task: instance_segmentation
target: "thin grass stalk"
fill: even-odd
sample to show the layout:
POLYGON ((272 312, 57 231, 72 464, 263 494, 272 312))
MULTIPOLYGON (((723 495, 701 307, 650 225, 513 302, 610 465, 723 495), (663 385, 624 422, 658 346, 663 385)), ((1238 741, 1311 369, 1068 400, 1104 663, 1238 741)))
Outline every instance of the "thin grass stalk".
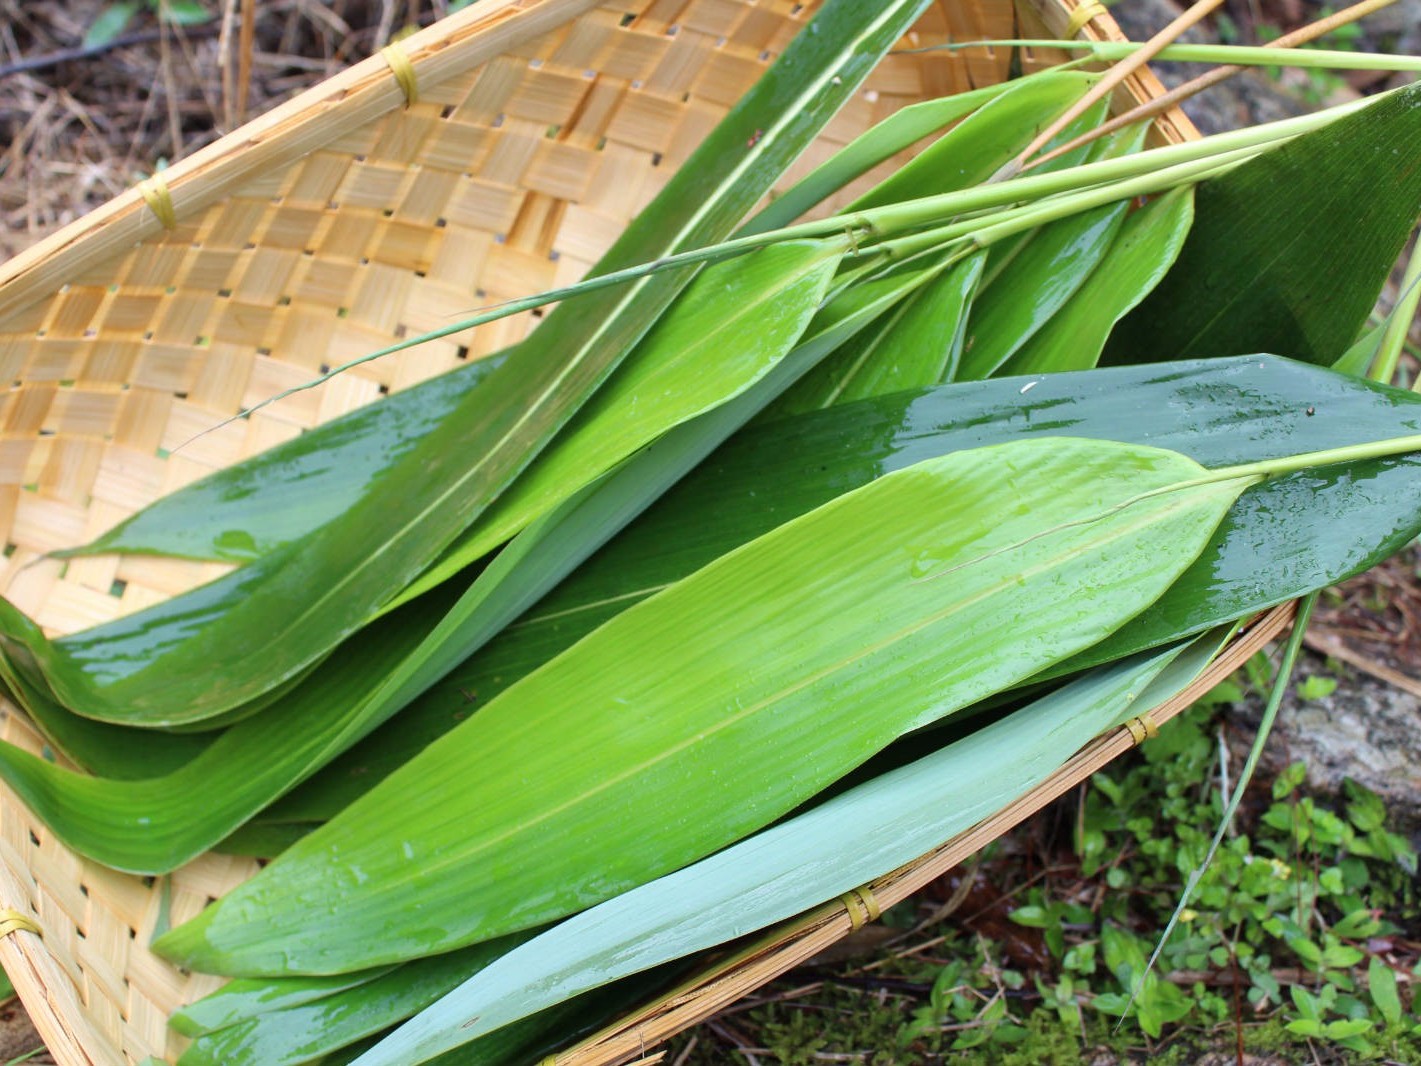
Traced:
MULTIPOLYGON (((1064 152, 1073 150, 1093 139, 1135 122, 1154 117, 1173 109, 1185 100, 1240 73, 1245 67, 1236 63, 1216 68, 1181 85, 1104 123, 1095 130, 1041 157, 1032 165, 1040 165, 1064 152)), ((1286 34, 1262 46, 1267 49, 1288 49, 1303 44, 1392 5, 1397 0, 1364 0, 1330 16, 1286 34)))
POLYGON ((1271 693, 1258 728, 1257 737, 1249 753, 1208 850, 1201 863, 1190 873, 1175 909, 1127 1000, 1124 1010, 1116 1025, 1117 1030, 1124 1021, 1150 973, 1214 857, 1236 815, 1257 766, 1267 737, 1270 733, 1288 686, 1319 593, 1313 592, 1298 600, 1297 614, 1281 661, 1275 675, 1271 693))
POLYGON ((1106 98, 1110 93, 1186 30, 1192 27, 1221 5, 1224 0, 1198 0, 1172 21, 1128 58, 1112 67, 1101 80, 1075 104, 1038 134, 1007 168, 1003 169, 1002 177, 1013 176, 1025 168, 1029 160, 1094 103, 1106 98))
MULTIPOLYGON (((1247 67, 1290 67, 1306 69, 1373 70, 1407 72, 1421 71, 1421 57, 1392 54, 1284 47, 1276 40, 1261 46, 1194 44, 1174 44, 1166 47, 1155 58, 1164 61, 1192 63, 1227 63, 1240 70, 1247 67)), ((947 44, 912 51, 954 51, 977 47, 1051 49, 1089 53, 1085 60, 1120 61, 1138 52, 1144 45, 1137 42, 1089 41, 1025 38, 1002 38, 947 44)), ((1158 106, 1158 99, 1111 120, 1120 125, 1129 125, 1128 116, 1147 107, 1152 111, 1158 106)), ((1044 160, 1071 149, 1064 147, 1052 151, 1044 160)), ((1093 128, 1090 137, 1098 136, 1093 128)))
POLYGON ((1246 147, 1258 153, 1278 147, 1297 136, 1322 127, 1381 98, 1343 104, 1313 114, 1262 125, 1047 174, 1015 178, 973 188, 771 230, 664 257, 559 288, 490 306, 469 317, 338 365, 312 379, 282 391, 211 426, 178 445, 174 452, 210 433, 292 395, 316 387, 353 368, 430 341, 445 338, 512 315, 601 289, 630 282, 659 271, 710 264, 781 241, 847 234, 864 251, 886 238, 927 227, 943 218, 1088 188, 1102 183, 1148 174, 1162 167, 1215 157, 1236 158, 1231 154, 1246 147))
MULTIPOLYGON (((1401 353, 1404 349, 1421 300, 1421 236, 1417 236, 1395 303, 1382 337, 1373 374, 1374 379, 1385 384, 1390 383, 1394 377, 1401 353)), ((1412 387, 1421 386, 1420 374, 1412 387)))

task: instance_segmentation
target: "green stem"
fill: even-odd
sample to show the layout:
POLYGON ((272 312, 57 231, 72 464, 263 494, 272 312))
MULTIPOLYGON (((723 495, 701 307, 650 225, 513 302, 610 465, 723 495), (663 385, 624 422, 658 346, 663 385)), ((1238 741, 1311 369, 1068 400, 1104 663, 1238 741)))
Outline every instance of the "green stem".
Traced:
MULTIPOLYGON (((1312 114, 1045 174, 1027 176, 969 189, 771 230, 675 254, 551 290, 491 306, 470 317, 418 335, 341 364, 304 383, 282 391, 185 440, 175 451, 203 436, 296 393, 316 387, 353 368, 433 340, 441 339, 497 320, 586 293, 632 281, 663 270, 710 264, 786 240, 840 237, 856 245, 919 230, 956 215, 1087 189, 1098 184, 1141 178, 1175 166, 1198 161, 1211 161, 1200 173, 1247 150, 1262 152, 1327 124, 1380 98, 1374 97, 1312 114)), ((1153 191, 1162 186, 1146 182, 1153 191)))
POLYGON ((1251 780, 1287 689, 1318 594, 1314 592, 1301 598, 1291 632, 1255 739, 1208 851, 1200 865, 1190 874, 1177 905, 1129 998, 1122 1019, 1142 988, 1145 977, 1153 968, 1204 874, 1208 869, 1227 830, 1236 815, 1247 787, 1251 780))
POLYGON ((1397 456, 1421 450, 1421 434, 1384 439, 1356 445, 1345 446, 1211 470, 1209 474, 1193 483, 1211 483, 1238 478, 1271 478, 1308 469, 1342 463, 1397 456))
MULTIPOLYGON (((1358 70, 1421 71, 1421 57, 1322 49, 1237 46, 1175 43, 1166 47, 1154 58, 1165 61, 1236 65, 1358 70)), ((1069 41, 1054 39, 989 39, 969 42, 958 42, 908 51, 914 53, 934 51, 953 51, 985 47, 1018 47, 1089 52, 1092 58, 1116 62, 1137 52, 1144 45, 1135 42, 1069 41)))
POLYGON ((1421 302, 1421 240, 1419 238, 1411 256, 1397 295, 1397 300, 1382 336, 1372 374, 1374 379, 1383 383, 1390 383, 1395 373, 1400 356, 1406 344, 1411 326, 1421 302))
POLYGON ((1102 160, 1055 172, 1018 177, 997 183, 862 211, 847 217, 868 226, 879 235, 903 233, 942 218, 1073 191, 1108 182, 1141 176, 1169 166, 1226 155, 1241 149, 1269 150, 1301 135, 1323 127, 1379 98, 1373 97, 1307 115, 1148 150, 1114 159, 1102 160))

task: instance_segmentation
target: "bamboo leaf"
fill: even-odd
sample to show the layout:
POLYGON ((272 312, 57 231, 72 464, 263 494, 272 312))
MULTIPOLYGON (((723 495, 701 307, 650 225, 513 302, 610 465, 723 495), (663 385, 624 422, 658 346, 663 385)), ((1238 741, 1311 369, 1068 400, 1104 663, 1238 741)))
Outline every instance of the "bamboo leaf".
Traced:
POLYGON ((302 1006, 353 987, 367 983, 396 969, 392 966, 329 977, 302 977, 271 980, 235 980, 195 1003, 182 1006, 169 1016, 169 1027, 181 1035, 194 1038, 237 1024, 257 1015, 302 1006))
MULTIPOLYGON (((177 1066, 298 1066, 387 1028, 422 1010, 525 939, 524 934, 405 964, 300 1003, 285 1003, 199 1035, 177 1060, 177 1066)), ((226 1003, 225 1009, 241 1009, 236 1003, 226 1003)))
POLYGON ((240 975, 337 972, 455 948, 557 918, 691 861, 787 812, 903 732, 941 717, 1098 641, 1159 596, 1200 550, 1246 480, 1202 481, 1203 468, 1175 452, 1061 438, 958 453, 892 474, 761 537, 615 619, 518 684, 201 916, 156 940, 154 949, 187 966, 240 975))
POLYGON ((1117 326, 1103 358, 1108 363, 1271 352, 1322 364, 1334 363, 1360 334, 1379 291, 1421 213, 1421 167, 1415 147, 1421 137, 1421 85, 1412 85, 1199 186, 1195 222, 1175 267, 1147 299, 1117 326))
MULTIPOLYGON (((921 101, 902 108, 855 139, 761 211, 740 231, 747 234, 764 232, 788 225, 860 176, 926 137, 941 131, 978 108, 1015 88, 1018 82, 1005 81, 946 97, 921 101)), ((1042 77, 1055 72, 1043 71, 1027 77, 1042 77)))
POLYGON ((1089 369, 1095 365, 1115 323, 1157 285, 1177 258, 1192 221, 1193 187, 1182 187, 1128 214, 1107 254, 1070 300, 1004 364, 1000 374, 1034 374, 1089 369))
POLYGON ((314 428, 294 438, 170 493, 84 546, 53 553, 61 558, 117 553, 161 555, 209 561, 246 562, 312 532, 342 514, 380 470, 403 455, 450 414, 508 355, 503 351, 425 381, 314 428))
MULTIPOLYGON (((692 275, 682 268, 568 299, 437 428, 381 473, 338 520, 266 554, 240 570, 178 598, 126 628, 99 627, 71 638, 64 649, 69 669, 50 684, 65 703, 92 716, 157 724, 190 721, 241 705, 299 672, 368 620, 487 508, 615 367, 692 275)), ((603 272, 712 242, 725 235, 860 83, 879 57, 915 18, 927 0, 897 0, 869 10, 848 0, 830 0, 814 19, 815 32, 800 35, 683 166, 598 266, 603 272)))
POLYGON ((880 775, 713 856, 593 907, 520 945, 415 1018, 358 1061, 364 1066, 415 1064, 584 991, 652 966, 717 946, 792 917, 912 861, 1004 807, 1040 783, 1092 737, 1181 691, 1207 664, 1221 643, 1218 634, 1187 649, 1180 645, 1104 667, 911 764, 880 775))
POLYGON ((960 262, 915 293, 872 340, 872 349, 865 343, 858 373, 848 380, 834 402, 849 402, 907 389, 923 387, 955 378, 965 342, 968 315, 985 263, 985 254, 979 252, 960 262))
MULTIPOLYGON (((398 726, 379 731, 276 807, 270 818, 300 821, 326 820, 513 683, 621 611, 727 552, 848 490, 927 458, 1026 436, 1064 434, 1164 445, 1213 467, 1421 430, 1421 398, 1273 357, 1232 359, 954 385, 887 397, 770 423, 744 431, 486 648, 402 713, 398 726)), ((1410 462, 1353 464, 1350 473, 1294 475, 1251 488, 1223 521, 1220 537, 1146 615, 1086 655, 1093 663, 1163 643, 1254 612, 1366 568, 1421 530, 1421 487, 1410 462), (1310 495, 1324 482, 1329 488, 1322 507, 1310 495)))

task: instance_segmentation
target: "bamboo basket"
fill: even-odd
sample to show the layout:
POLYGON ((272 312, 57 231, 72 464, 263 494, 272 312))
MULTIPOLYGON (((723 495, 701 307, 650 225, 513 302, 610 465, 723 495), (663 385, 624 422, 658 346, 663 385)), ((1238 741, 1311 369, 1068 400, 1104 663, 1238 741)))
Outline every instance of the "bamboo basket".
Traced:
MULTIPOLYGON (((814 11, 812 0, 483 0, 259 118, 0 266, 0 362, 9 385, 0 408, 0 592, 54 633, 72 632, 134 610, 217 576, 217 566, 118 556, 61 563, 43 553, 84 542, 168 491, 389 393, 508 345, 536 324, 535 312, 373 362, 200 438, 173 456, 168 451, 240 409, 347 359, 445 324, 470 308, 572 282, 584 273, 814 11)), ((0 788, 0 906, 29 917, 42 933, 0 926, 0 958, 54 1057, 64 1066, 114 1066, 176 1056, 184 1042, 165 1027, 169 1013, 218 987, 220 979, 180 972, 145 949, 156 928, 184 921, 256 871, 255 862, 211 853, 162 879, 122 876, 69 853, 8 791, 0 788)), ((557 1059, 584 1064, 627 1061, 845 933, 868 915, 862 898, 831 905, 747 947, 696 981, 557 1059)), ((1009 54, 979 50, 890 55, 785 180, 792 181, 875 121, 910 103, 1006 78, 1009 54)), ((1123 37, 1099 5, 1059 0, 941 0, 922 17, 904 47, 1007 36, 1123 37)), ((875 884, 867 899, 890 904, 998 834, 1134 742, 1126 730, 1098 741, 1034 794, 913 866, 875 884)), ((0 705, 0 737, 36 753, 45 746, 20 713, 0 705)), ((1163 92, 1146 72, 1122 89, 1118 107, 1163 92)), ((1170 141, 1198 136, 1183 115, 1171 112, 1158 126, 1170 141)), ((1283 625, 1282 615, 1254 628, 1254 643, 1283 625)), ((1027 70, 1056 61, 1057 53, 1023 57, 1027 70)))

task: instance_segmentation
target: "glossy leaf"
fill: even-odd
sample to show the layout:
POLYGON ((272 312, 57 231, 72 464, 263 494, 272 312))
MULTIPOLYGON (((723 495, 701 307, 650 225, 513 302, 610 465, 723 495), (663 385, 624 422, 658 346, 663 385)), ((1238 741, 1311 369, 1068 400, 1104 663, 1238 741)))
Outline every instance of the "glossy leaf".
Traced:
POLYGON ((782 408, 787 411, 816 409, 897 390, 934 384, 955 369, 961 354, 968 310, 980 278, 986 254, 980 251, 965 257, 947 258, 924 273, 922 282, 869 328, 824 363, 798 387, 782 408))
POLYGON ((328 977, 303 977, 256 980, 239 979, 228 983, 213 993, 193 1003, 181 1007, 169 1016, 169 1027, 181 1035, 194 1038, 243 1022, 257 1015, 302 1006, 371 981, 396 969, 391 966, 328 977))
POLYGON ((1047 72, 1009 84, 1007 91, 981 105, 949 131, 882 182, 850 204, 846 211, 860 210, 963 189, 987 180, 1022 149, 1032 133, 1044 127, 1074 104, 1100 79, 1098 75, 1077 71, 1047 72))
POLYGON ((1269 352, 1323 364, 1333 364, 1356 339, 1421 211, 1421 168, 1415 146, 1421 138, 1421 85, 1412 85, 1199 186, 1195 222, 1175 267, 1152 295, 1118 325, 1103 359, 1110 364, 1269 352))
POLYGON ((1003 808, 1047 778, 1087 741, 1133 714, 1164 701, 1188 684, 1218 649, 1217 638, 1187 651, 1180 646, 1104 667, 930 755, 857 786, 709 858, 634 889, 571 918, 511 951, 386 1039, 359 1061, 364 1066, 400 1066, 417 1063, 603 983, 728 942, 792 917, 905 865, 1003 808))
POLYGON ((332 973, 455 948, 556 918, 675 868, 779 817, 904 732, 937 719, 1097 642, 1160 595, 1203 546, 1244 482, 1197 482, 1203 468, 1179 454, 1110 443, 1055 439, 957 453, 886 476, 766 535, 629 610, 518 684, 199 917, 155 941, 155 950, 184 965, 231 974, 332 973))
POLYGON ((1029 374, 1084 370, 1094 367, 1116 322, 1158 285, 1179 254, 1192 219, 1193 187, 1186 186, 1171 192, 1128 214, 1104 258, 1067 303, 1004 364, 1001 374, 1029 374))
MULTIPOLYGON (((151 612, 76 635, 63 644, 69 669, 49 682, 64 704, 91 716, 157 724, 195 720, 242 704, 289 678, 356 629, 403 588, 495 499, 608 375, 692 275, 685 269, 648 275, 636 281, 568 299, 435 429, 373 480, 341 518, 151 612)), ((925 5, 927 0, 898 0, 869 9, 846 0, 830 0, 814 19, 814 32, 798 35, 783 55, 716 128, 598 265, 600 273, 713 242, 727 233, 834 112, 925 5)))
POLYGON ((393 602, 404 603, 464 569, 669 429, 733 398, 762 378, 795 345, 822 302, 848 241, 844 238, 822 242, 789 241, 706 268, 626 360, 615 376, 584 405, 547 449, 460 540, 393 602))
MULTIPOLYGON (((744 431, 515 624, 402 714, 398 725, 375 734, 277 806, 270 817, 303 821, 327 819, 510 685, 616 614, 730 550, 841 494, 926 458, 1032 435, 1095 437, 1170 447, 1212 468, 1421 430, 1421 398, 1271 356, 961 384, 902 394, 774 422, 744 431)), ((1200 559, 1142 618, 1085 655, 1095 662, 1180 638, 1340 580, 1378 561, 1421 530, 1421 490, 1412 461, 1358 463, 1345 473, 1290 475, 1247 490, 1200 559), (1328 485, 1320 508, 1310 493, 1328 485)))
POLYGON ((305 1002, 284 1004, 199 1035, 177 1061, 177 1066, 298 1066, 389 1027, 422 1010, 525 939, 525 934, 411 962, 305 1002))
POLYGON ((313 531, 342 514, 381 470, 407 453, 421 437, 435 429, 508 355, 502 352, 425 381, 360 408, 168 494, 83 547, 53 553, 59 558, 114 553, 148 554, 237 563, 246 562, 313 531))
POLYGON ((986 288, 974 302, 966 329, 966 339, 955 380, 979 380, 997 372, 1013 355, 1071 300, 1105 257, 1125 217, 1129 204, 1121 201, 1048 224, 1031 239, 1007 267, 1001 278, 986 288))

